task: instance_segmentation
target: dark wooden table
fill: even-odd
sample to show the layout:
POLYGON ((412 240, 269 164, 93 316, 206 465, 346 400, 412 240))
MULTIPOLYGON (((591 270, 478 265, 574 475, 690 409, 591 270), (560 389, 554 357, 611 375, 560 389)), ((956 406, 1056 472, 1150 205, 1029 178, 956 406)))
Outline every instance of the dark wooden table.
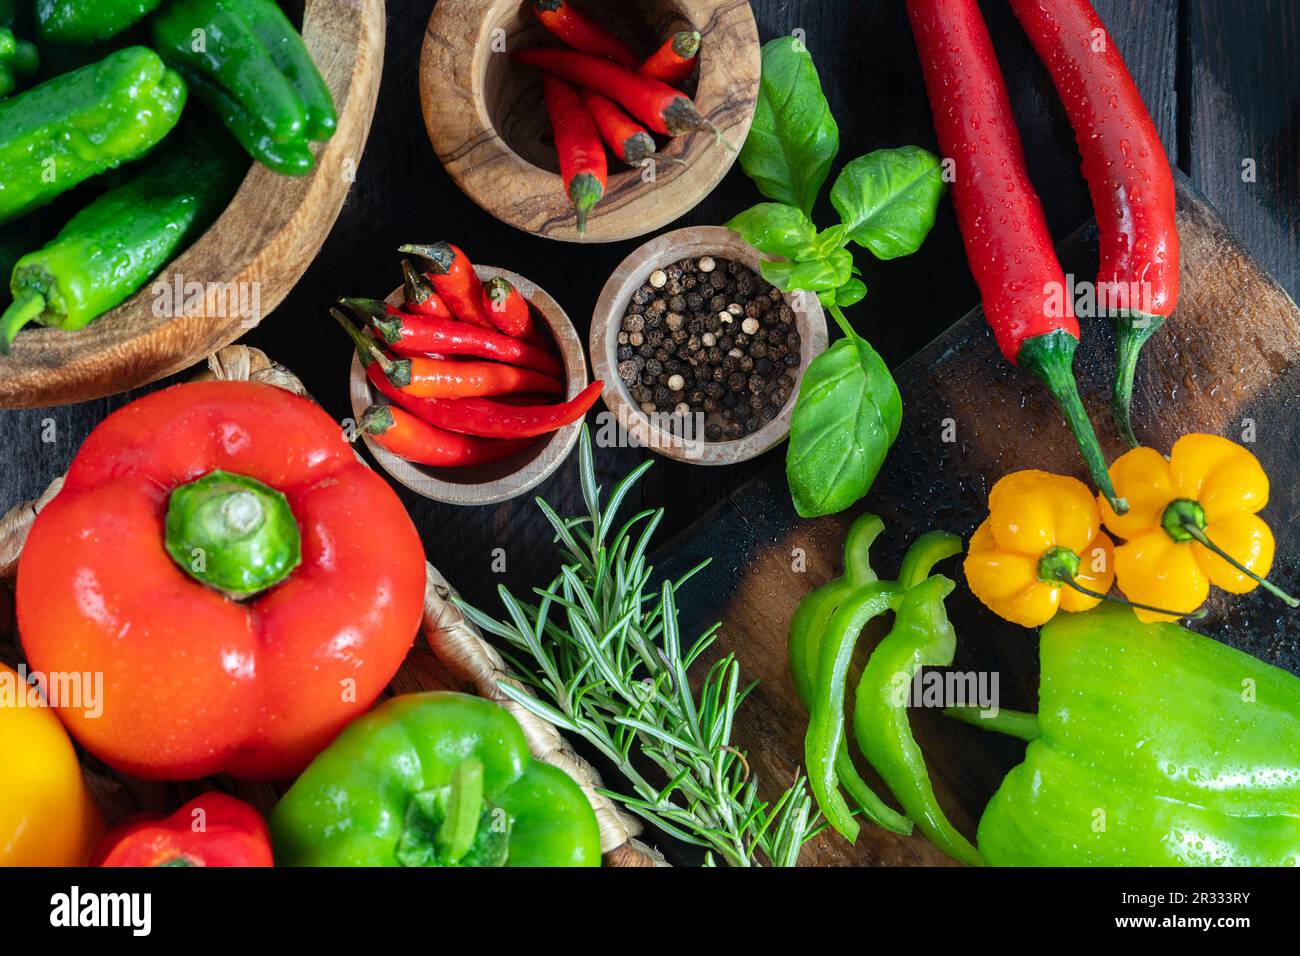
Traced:
MULTIPOLYGON (((1291 0, 1094 0, 1149 105, 1170 155, 1217 207, 1261 262, 1295 296, 1300 289, 1300 5, 1291 0)), ((611 270, 639 241, 584 247, 545 241, 517 232, 478 210, 445 176, 426 138, 418 103, 416 72, 429 2, 391 0, 383 86, 370 139, 347 205, 318 258, 288 299, 246 340, 297 372, 317 399, 340 420, 350 415, 347 397, 348 344, 327 316, 327 308, 339 294, 382 296, 398 283, 398 243, 452 239, 480 261, 514 269, 544 284, 584 333, 598 292, 611 270)), ((754 0, 762 37, 803 29, 842 131, 842 161, 875 148, 913 143, 934 149, 934 135, 901 0, 754 0)), ((529 496, 498 507, 454 509, 399 490, 426 542, 429 555, 471 601, 495 608, 495 584, 525 589, 553 572, 550 537, 529 496), (506 550, 506 572, 492 571, 494 548, 506 550)), ((944 203, 935 230, 918 255, 885 264, 858 256, 871 295, 850 316, 893 365, 903 361, 978 302, 949 204, 944 203)), ((1061 238, 1092 215, 1071 132, 1045 74, 1005 2, 989 0, 983 6, 1013 98, 1030 162, 1054 235, 1061 238)), ((66 466, 90 429, 131 394, 72 406, 0 414, 6 449, 0 469, 0 511, 38 495, 66 466)), ((782 447, 751 463, 722 469, 701 469, 660 459, 641 486, 644 501, 670 508, 659 541, 666 541, 756 473, 782 447)), ((723 222, 760 197, 737 167, 708 200, 673 226, 723 222)), ((580 496, 573 460, 537 490, 565 514, 577 510, 580 496)), ((647 453, 629 449, 600 449, 597 465, 606 488, 647 453)))

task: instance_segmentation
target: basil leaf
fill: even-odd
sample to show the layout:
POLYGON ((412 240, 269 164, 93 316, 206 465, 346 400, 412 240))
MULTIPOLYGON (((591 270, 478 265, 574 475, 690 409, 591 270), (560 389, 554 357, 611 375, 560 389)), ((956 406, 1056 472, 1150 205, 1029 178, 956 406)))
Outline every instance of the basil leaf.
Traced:
POLYGON ((883 260, 911 254, 919 248, 934 224, 937 207, 945 188, 938 158, 924 149, 909 145, 901 148, 877 150, 854 160, 844 167, 832 188, 831 201, 847 228, 850 238, 883 260))
POLYGON ((852 265, 852 254, 843 249, 835 249, 828 257, 798 262, 779 260, 764 260, 760 262, 760 272, 766 280, 785 292, 800 290, 819 292, 835 290, 850 280, 852 265))
POLYGON ((794 260, 820 258, 821 254, 817 244, 817 230, 807 216, 797 208, 779 203, 761 203, 732 218, 725 226, 737 232, 748 242, 766 254, 794 260))
POLYGON ((857 278, 852 278, 835 291, 835 305, 844 308, 855 304, 865 298, 867 290, 864 282, 857 278))
POLYGON ((740 154, 740 165, 765 196, 810 214, 839 149, 839 131, 822 90, 816 69, 804 43, 787 35, 770 41, 763 46, 761 83, 751 130, 740 154))
POLYGON ((866 341, 856 336, 840 340, 812 362, 804 375, 792 417, 786 470, 796 510, 804 518, 840 512, 867 494, 899 432, 903 409, 898 389, 883 360, 866 341))

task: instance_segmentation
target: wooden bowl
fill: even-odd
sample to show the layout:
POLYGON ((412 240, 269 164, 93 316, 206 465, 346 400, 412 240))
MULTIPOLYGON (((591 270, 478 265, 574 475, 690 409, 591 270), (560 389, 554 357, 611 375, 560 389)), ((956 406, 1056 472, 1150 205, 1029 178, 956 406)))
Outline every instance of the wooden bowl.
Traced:
MULTIPOLYGON (((516 455, 485 465, 466 468, 438 468, 411 463, 384 449, 362 431, 367 446, 379 465, 404 486, 427 498, 456 505, 489 505, 509 500, 534 488, 560 467, 576 445, 582 424, 581 419, 550 434, 538 437, 533 445, 516 455)), ((532 306, 535 317, 542 319, 556 343, 566 374, 566 400, 574 398, 589 382, 582 342, 566 313, 550 295, 530 281, 508 270, 475 264, 476 273, 483 282, 500 275, 509 281, 532 306)), ((358 422, 368 405, 386 402, 373 388, 358 358, 354 356, 350 376, 350 394, 354 417, 358 422)), ((401 287, 387 297, 390 305, 402 302, 401 287)))
MULTIPOLYGON (((419 68, 423 115, 433 147, 455 183, 482 208, 507 223, 538 236, 579 242, 575 217, 562 186, 537 70, 508 61, 508 50, 556 43, 523 0, 439 0, 429 20, 419 68)), ((627 40, 637 52, 646 54, 677 29, 695 28, 703 35, 698 74, 684 86, 702 114, 722 129, 727 141, 739 148, 749 132, 759 88, 760 44, 752 9, 745 0, 628 0, 615 4, 579 0, 578 6, 588 8, 627 40)), ((641 170, 626 168, 612 158, 606 196, 591 213, 585 239, 602 242, 628 239, 654 231, 683 215, 710 193, 734 163, 737 155, 706 132, 675 137, 662 152, 687 164, 659 163, 655 181, 644 181, 641 170)))
MULTIPOLYGON (((591 323, 589 346, 594 376, 606 382, 602 397, 622 428, 640 444, 673 459, 703 465, 726 465, 745 461, 771 449, 787 438, 796 397, 794 391, 778 416, 747 436, 732 441, 712 441, 673 434, 656 426, 633 399, 617 372, 617 337, 631 297, 652 271, 684 259, 708 256, 737 261, 757 272, 762 255, 735 232, 724 227, 689 227, 664 234, 640 246, 616 268, 600 294, 591 323)), ((800 364, 795 375, 799 383, 810 362, 827 348, 828 336, 824 313, 816 295, 801 293, 785 294, 785 302, 792 308, 801 340, 800 364)))
POLYGON ((341 209, 366 142, 380 82, 385 34, 384 0, 304 0, 301 35, 334 97, 339 122, 333 138, 315 148, 317 165, 313 174, 301 178, 283 177, 255 163, 228 208, 200 238, 135 295, 85 328, 73 332, 32 327, 18 335, 11 355, 0 359, 0 407, 33 407, 82 401, 131 389, 183 369, 243 335, 281 302, 317 254, 341 209), (155 315, 156 282, 176 283, 178 276, 183 283, 204 283, 202 315, 155 315), (249 305, 256 290, 256 315, 246 319, 228 306, 227 289, 244 290, 249 305))

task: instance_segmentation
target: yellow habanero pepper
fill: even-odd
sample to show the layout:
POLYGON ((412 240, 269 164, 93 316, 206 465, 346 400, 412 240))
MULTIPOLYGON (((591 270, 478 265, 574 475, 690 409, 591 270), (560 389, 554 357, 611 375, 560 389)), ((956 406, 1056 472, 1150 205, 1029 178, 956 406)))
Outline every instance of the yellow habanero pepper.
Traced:
POLYGON ((1100 512, 1090 490, 1079 480, 1035 470, 1025 470, 1002 477, 994 486, 989 497, 990 515, 972 535, 964 565, 968 585, 979 600, 1002 618, 1027 627, 1038 627, 1053 618, 1059 609, 1080 613, 1096 606, 1114 581, 1113 543, 1101 528, 1100 512))
POLYGON ((12 669, 0 663, 0 866, 84 866, 104 829, 103 820, 85 784, 74 748, 52 709, 32 699, 26 682, 12 669))
MULTIPOLYGON (((1104 498, 1098 498, 1106 529, 1126 541, 1116 549, 1116 569, 1120 592, 1132 600, 1195 610, 1206 600, 1211 583, 1231 593, 1247 593, 1260 585, 1295 608, 1300 602, 1264 579, 1272 566, 1275 544, 1271 530, 1256 514, 1268 503, 1269 481, 1255 456, 1241 446, 1217 435, 1187 434, 1176 442, 1168 460, 1151 448, 1135 448, 1117 459, 1108 470, 1119 494, 1127 498, 1131 509, 1124 516, 1116 515, 1104 498)), ((1136 609, 1137 617, 1145 622, 1177 620, 1175 615, 1136 609)))

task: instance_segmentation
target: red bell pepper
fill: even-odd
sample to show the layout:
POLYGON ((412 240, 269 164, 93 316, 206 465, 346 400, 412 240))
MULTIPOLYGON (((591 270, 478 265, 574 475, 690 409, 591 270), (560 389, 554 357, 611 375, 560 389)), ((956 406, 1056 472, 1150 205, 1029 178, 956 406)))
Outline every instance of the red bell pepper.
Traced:
POLYGON ((219 791, 210 791, 195 798, 169 816, 148 816, 127 822, 107 833, 92 854, 91 865, 101 867, 270 867, 274 865, 268 827, 261 815, 249 804, 219 791))
POLYGON ((419 536, 389 484, 356 459, 340 425, 315 404, 275 387, 254 383, 214 381, 179 385, 152 393, 111 414, 90 434, 72 462, 63 488, 36 518, 18 565, 16 604, 21 639, 32 669, 49 673, 90 672, 104 675, 101 715, 60 702, 59 715, 77 741, 119 771, 151 779, 184 780, 225 772, 249 779, 284 779, 297 773, 353 718, 368 708, 396 672, 416 634, 423 611, 425 561, 419 536))

